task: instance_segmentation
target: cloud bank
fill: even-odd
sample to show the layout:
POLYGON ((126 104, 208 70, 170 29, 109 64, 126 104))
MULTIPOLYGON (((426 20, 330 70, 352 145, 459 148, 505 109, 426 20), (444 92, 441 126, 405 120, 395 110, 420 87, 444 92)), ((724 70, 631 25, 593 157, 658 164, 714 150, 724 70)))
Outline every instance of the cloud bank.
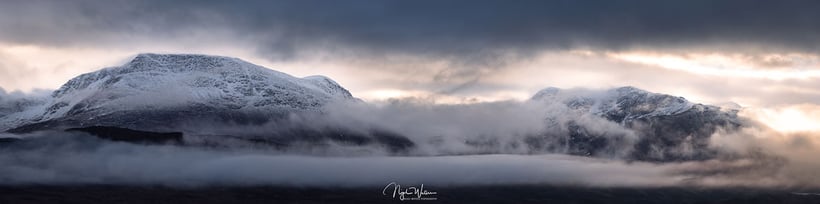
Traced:
MULTIPOLYGON (((179 187, 272 185, 277 186, 349 187, 382 186, 390 182, 436 186, 544 184, 557 185, 620 187, 657 187, 680 186, 717 187, 735 186, 754 187, 818 187, 820 180, 813 172, 820 170, 820 164, 810 156, 819 154, 817 132, 782 133, 763 126, 750 126, 739 131, 718 132, 711 136, 710 147, 722 149, 725 154, 712 160, 657 163, 633 161, 624 158, 624 153, 629 152, 632 144, 628 142, 597 158, 564 155, 561 148, 532 147, 523 145, 527 135, 540 132, 567 131, 550 125, 550 120, 576 120, 590 127, 590 131, 621 133, 626 137, 636 137, 632 131, 605 120, 577 114, 554 104, 506 102, 454 105, 442 105, 416 100, 402 100, 380 105, 336 104, 320 118, 309 116, 295 116, 289 119, 294 124, 305 124, 318 128, 331 126, 365 130, 377 127, 405 135, 418 144, 410 153, 398 157, 376 144, 359 146, 343 143, 332 143, 323 146, 295 145, 288 149, 259 146, 244 146, 223 138, 212 140, 219 146, 142 145, 104 140, 81 133, 49 132, 0 136, 24 139, 13 143, 0 143, 0 181, 6 185, 37 184, 69 184, 160 185, 179 187), (485 141, 484 145, 468 144, 464 141, 485 141)), ((282 127, 270 124, 260 126, 216 127, 196 129, 213 134, 239 130, 247 132, 265 132, 282 127)), ((546 138, 545 144, 560 147, 559 141, 546 138)))

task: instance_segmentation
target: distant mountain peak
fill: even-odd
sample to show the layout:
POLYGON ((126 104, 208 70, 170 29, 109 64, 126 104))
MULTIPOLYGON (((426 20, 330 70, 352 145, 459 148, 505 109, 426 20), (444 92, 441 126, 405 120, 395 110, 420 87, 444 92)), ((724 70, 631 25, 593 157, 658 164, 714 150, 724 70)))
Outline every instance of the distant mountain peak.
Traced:
MULTIPOLYGON (((635 145, 632 154, 635 159, 662 161, 712 158, 715 150, 708 147, 709 139, 718 129, 733 130, 739 127, 742 122, 737 116, 735 111, 726 111, 714 106, 692 103, 682 97, 650 92, 631 86, 626 86, 603 90, 595 90, 579 89, 563 90, 553 87, 546 88, 533 95, 532 100, 536 102, 543 102, 551 104, 564 105, 570 109, 580 113, 598 116, 634 131, 640 139, 635 145)), ((589 132, 579 123, 570 121, 568 127, 573 130, 570 139, 576 141, 569 152, 575 154, 587 155, 602 149, 593 147, 597 144, 604 144, 611 139, 606 134, 598 135, 589 132), (599 141, 598 143, 588 141, 599 141)))
MULTIPOLYGON (((565 94, 574 95, 584 95, 575 93, 580 90, 584 92, 595 92, 594 90, 578 89, 572 89, 568 91, 557 87, 547 87, 539 91, 530 98, 534 100, 538 100, 547 97, 554 97, 565 94)), ((640 94, 652 94, 651 92, 632 86, 624 86, 620 87, 615 87, 604 91, 619 95, 640 94)))
POLYGON ((560 88, 554 87, 549 87, 538 91, 532 98, 531 96, 531 99, 536 100, 548 97, 552 97, 558 94, 561 90, 560 88))
POLYGON ((632 86, 621 86, 623 87, 618 87, 614 89, 616 91, 620 93, 649 93, 648 91, 632 86))
POLYGON ((562 102, 575 109, 584 110, 597 115, 611 115, 615 121, 619 122, 644 117, 662 115, 668 115, 677 114, 692 108, 695 104, 682 97, 650 92, 633 86, 625 86, 604 90, 597 90, 575 89, 565 91, 555 87, 550 87, 543 89, 535 94, 531 100, 544 100, 562 102))

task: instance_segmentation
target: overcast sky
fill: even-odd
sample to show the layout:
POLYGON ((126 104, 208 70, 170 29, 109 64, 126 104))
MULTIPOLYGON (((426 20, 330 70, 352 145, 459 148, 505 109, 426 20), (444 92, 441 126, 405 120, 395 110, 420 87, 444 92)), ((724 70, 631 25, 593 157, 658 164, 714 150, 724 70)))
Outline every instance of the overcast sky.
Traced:
POLYGON ((791 108, 809 118, 820 118, 820 46, 820 1, 537 1, 259 1, 76 1, 23 1, 5 0, 0 3, 0 86, 8 92, 56 89, 71 77, 105 67, 120 65, 139 53, 194 53, 232 56, 297 76, 326 75, 336 80, 358 97, 372 101, 393 97, 426 97, 445 104, 505 100, 525 100, 540 89, 552 86, 562 88, 606 88, 631 85, 651 91, 683 96, 693 101, 712 104, 730 101, 746 106, 785 110, 791 108))

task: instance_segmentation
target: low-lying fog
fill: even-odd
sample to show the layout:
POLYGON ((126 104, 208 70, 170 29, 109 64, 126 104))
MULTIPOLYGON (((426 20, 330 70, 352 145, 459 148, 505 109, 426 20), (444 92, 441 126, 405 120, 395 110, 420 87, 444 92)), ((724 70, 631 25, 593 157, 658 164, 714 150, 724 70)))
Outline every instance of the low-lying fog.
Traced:
MULTIPOLYGON (((84 134, 48 131, 18 135, 6 134, 0 136, 21 138, 25 140, 0 145, 0 184, 125 184, 183 186, 224 185, 363 186, 381 186, 391 182, 432 185, 548 184, 561 185, 650 187, 659 186, 702 186, 815 187, 820 185, 820 161, 812 158, 819 154, 815 133, 780 133, 759 124, 734 132, 719 132, 711 136, 711 146, 732 155, 709 160, 656 163, 630 160, 624 156, 631 150, 630 142, 639 136, 617 124, 586 114, 579 114, 555 105, 524 102, 501 102, 463 105, 438 105, 422 101, 404 100, 375 105, 357 104, 330 105, 321 117, 293 117, 290 121, 317 126, 344 126, 350 128, 382 128, 405 135, 418 144, 407 153, 397 156, 384 151, 376 144, 357 146, 331 143, 318 149, 314 146, 295 151, 289 150, 258 148, 213 148, 201 146, 145 145, 104 140, 84 134), (610 154, 596 157, 571 156, 553 152, 534 151, 524 146, 512 145, 530 133, 566 130, 548 125, 552 122, 571 119, 587 124, 591 131, 607 132, 614 137, 622 137, 624 142, 612 147, 610 154), (489 138, 503 145, 480 149, 464 144, 465 140, 489 138)), ((267 124, 256 127, 240 127, 245 131, 263 131, 277 124, 267 124)), ((200 131, 227 131, 217 127, 198 127, 200 131)))

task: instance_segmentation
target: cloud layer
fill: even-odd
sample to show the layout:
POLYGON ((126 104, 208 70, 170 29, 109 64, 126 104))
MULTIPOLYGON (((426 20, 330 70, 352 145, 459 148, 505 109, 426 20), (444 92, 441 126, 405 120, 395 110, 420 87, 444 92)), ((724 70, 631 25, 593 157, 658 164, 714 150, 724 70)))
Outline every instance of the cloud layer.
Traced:
POLYGON ((808 1, 767 2, 761 1, 696 1, 674 2, 640 1, 609 1, 587 2, 565 1, 522 1, 512 2, 490 1, 446 1, 442 2, 420 1, 363 1, 341 2, 299 1, 255 1, 238 3, 223 1, 177 1, 173 2, 151 1, 52 1, 18 1, 6 2, 2 13, 10 17, 0 21, 4 41, 51 45, 115 43, 122 40, 136 39, 149 40, 178 36, 196 35, 197 31, 206 31, 210 35, 229 34, 236 39, 256 41, 260 51, 273 58, 287 58, 299 55, 301 49, 313 47, 351 49, 373 55, 380 53, 408 53, 432 56, 456 56, 482 62, 497 52, 510 51, 524 54, 543 49, 566 49, 576 47, 594 47, 608 49, 617 49, 648 46, 659 47, 721 44, 725 45, 742 44, 764 47, 772 46, 814 52, 818 50, 819 25, 815 21, 820 4, 808 1))
POLYGON ((740 159, 696 161, 676 163, 649 163, 549 154, 530 155, 514 154, 499 154, 423 157, 390 157, 378 154, 349 157, 308 155, 281 152, 269 149, 222 149, 158 145, 151 146, 101 140, 87 135, 50 132, 22 135, 27 141, 13 145, 1 144, 0 153, 0 181, 5 185, 34 184, 63 184, 158 185, 178 187, 219 186, 245 186, 264 185, 287 186, 338 187, 383 186, 393 181, 408 185, 424 184, 432 186, 497 185, 544 184, 555 185, 621 187, 667 187, 671 186, 722 187, 762 187, 767 188, 818 187, 820 180, 815 173, 820 166, 811 156, 818 154, 816 134, 782 135, 756 130, 748 130, 742 133, 716 137, 713 145, 730 145, 737 150, 757 152, 759 156, 740 159))
POLYGON ((641 186, 671 185, 676 179, 664 176, 664 168, 649 164, 626 164, 622 162, 579 158, 557 155, 524 156, 518 155, 455 156, 435 157, 393 157, 375 156, 353 157, 326 157, 287 155, 261 151, 225 151, 169 146, 148 146, 100 141, 87 136, 69 135, 49 135, 51 141, 37 141, 36 148, 25 150, 18 148, 4 148, 0 159, 4 164, 0 169, 0 180, 5 184, 117 184, 182 186, 231 185, 340 186, 346 187, 369 186, 383 186, 390 182, 398 182, 408 184, 446 185, 501 184, 549 184, 641 186))

